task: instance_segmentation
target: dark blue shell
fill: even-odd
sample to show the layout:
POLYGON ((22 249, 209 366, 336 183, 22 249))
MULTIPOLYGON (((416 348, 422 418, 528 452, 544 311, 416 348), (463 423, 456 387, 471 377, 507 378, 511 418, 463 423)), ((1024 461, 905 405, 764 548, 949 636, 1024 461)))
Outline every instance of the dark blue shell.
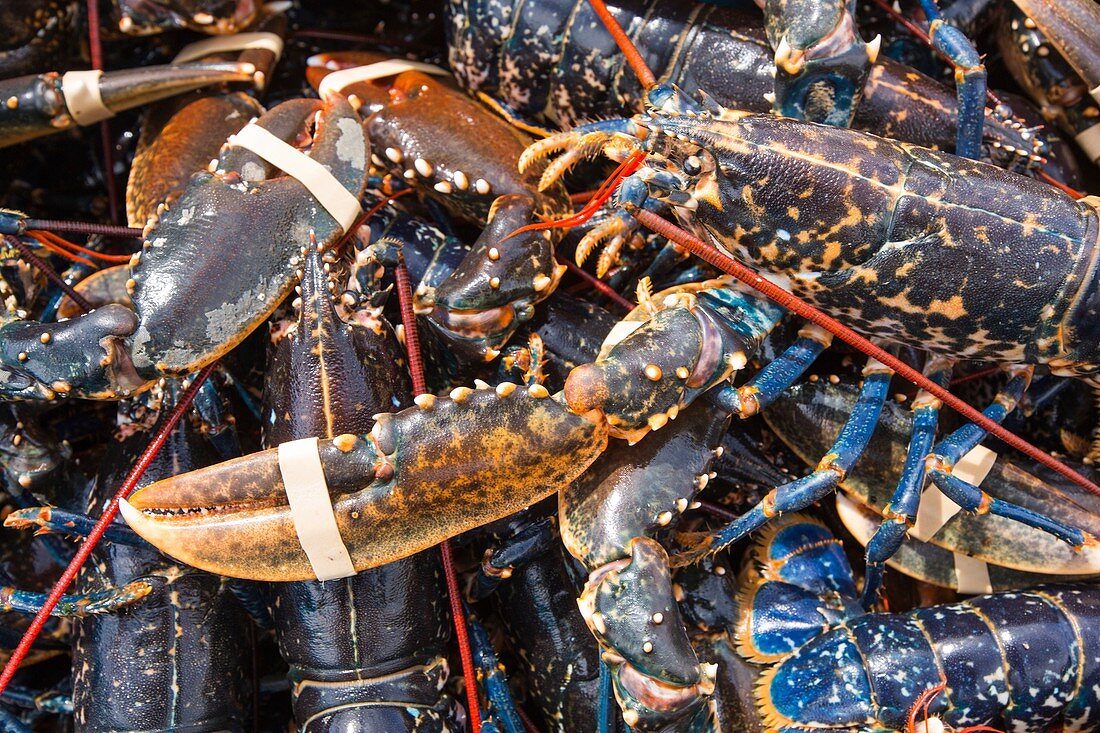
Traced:
POLYGON ((742 652, 757 655, 757 661, 792 652, 764 673, 757 695, 759 710, 767 726, 792 731, 823 727, 853 731, 906 729, 908 713, 921 694, 946 680, 946 689, 932 701, 929 711, 953 729, 983 724, 1006 730, 1092 729, 1100 723, 1100 589, 1091 585, 1050 585, 1019 592, 982 596, 962 603, 918 609, 904 614, 861 614, 853 603, 855 584, 843 551, 823 525, 796 518, 787 520, 756 549, 757 571, 748 576, 739 634, 742 652))

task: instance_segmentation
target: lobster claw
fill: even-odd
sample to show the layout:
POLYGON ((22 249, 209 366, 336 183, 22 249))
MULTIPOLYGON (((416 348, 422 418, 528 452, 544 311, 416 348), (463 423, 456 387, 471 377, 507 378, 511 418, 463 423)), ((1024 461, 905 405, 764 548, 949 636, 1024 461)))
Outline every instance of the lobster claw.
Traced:
POLYGON ((121 305, 107 305, 75 319, 53 323, 14 320, 0 325, 0 392, 4 399, 33 400, 50 400, 73 393, 82 397, 105 398, 140 387, 145 381, 134 372, 123 342, 137 327, 137 319, 134 313, 121 305))
POLYGON ((81 125, 85 125, 100 121, 120 112, 212 85, 236 82, 251 82, 256 69, 252 63, 199 63, 102 72, 71 72, 67 74, 51 73, 18 77, 0 81, 0 98, 8 101, 0 107, 0 148, 81 125))
POLYGON ((660 544, 650 538, 637 537, 629 545, 631 559, 617 561, 592 574, 579 600, 580 612, 605 650, 604 659, 610 664, 617 697, 628 704, 624 717, 635 730, 664 730, 674 720, 707 718, 706 697, 714 691, 715 669, 710 665, 699 665, 686 633, 674 597, 667 556, 660 544))
MULTIPOLYGON (((861 99, 870 70, 878 55, 881 38, 865 44, 860 37, 851 13, 844 4, 837 3, 835 16, 815 16, 808 24, 804 18, 790 19, 791 25, 775 45, 775 91, 772 100, 775 111, 780 115, 843 127, 849 126, 861 99)), ((774 36, 776 30, 769 21, 769 36, 774 36)))
POLYGON ((510 234, 533 221, 537 203, 528 196, 513 194, 500 196, 493 204, 488 224, 471 250, 452 275, 433 289, 428 288, 417 290, 417 311, 434 314, 429 322, 450 347, 462 353, 490 361, 521 324, 533 317, 535 305, 553 293, 566 268, 555 262, 553 240, 547 231, 525 231, 506 241, 510 234))
MULTIPOLYGON (((139 262, 131 270, 132 299, 140 321, 131 342, 132 359, 137 371, 150 380, 166 375, 181 375, 195 371, 230 350, 263 321, 292 290, 298 278, 303 244, 315 240, 320 252, 335 244, 344 234, 343 226, 324 209, 300 181, 277 170, 252 152, 229 141, 211 170, 195 174, 180 197, 150 222, 139 262)), ((281 139, 309 148, 309 158, 325 167, 345 190, 358 200, 366 184, 367 142, 355 112, 344 98, 333 95, 324 101, 300 99, 283 103, 261 117, 256 124, 281 139)))
MULTIPOLYGON (((336 524, 356 572, 415 554, 445 539, 503 517, 539 501, 576 478, 607 446, 607 426, 599 417, 576 416, 539 386, 523 389, 506 382, 495 389, 457 388, 450 399, 421 395, 416 406, 395 414, 381 414, 368 436, 346 435, 318 442, 318 454, 328 488, 336 524)), ((124 519, 139 535, 178 560, 222 575, 268 581, 306 580, 316 577, 297 536, 280 469, 278 449, 272 449, 153 483, 120 505, 124 519)))

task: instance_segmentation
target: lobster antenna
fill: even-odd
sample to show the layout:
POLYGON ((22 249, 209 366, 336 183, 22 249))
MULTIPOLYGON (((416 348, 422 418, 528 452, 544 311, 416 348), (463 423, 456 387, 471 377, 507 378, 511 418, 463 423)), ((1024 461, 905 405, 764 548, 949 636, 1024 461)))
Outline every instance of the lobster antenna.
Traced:
POLYGON ((759 292, 769 299, 799 316, 823 328, 866 355, 879 361, 903 378, 928 392, 966 418, 1012 447, 1094 494, 1100 496, 1100 486, 1063 463, 1005 428, 908 365, 845 325, 798 297, 769 281, 747 266, 712 247, 697 237, 650 211, 641 208, 632 214, 644 226, 676 243, 710 264, 731 275, 759 292))
POLYGON ((604 0, 587 0, 619 47, 624 56, 643 88, 647 90, 656 85, 656 77, 633 42, 628 36, 606 6, 604 0))

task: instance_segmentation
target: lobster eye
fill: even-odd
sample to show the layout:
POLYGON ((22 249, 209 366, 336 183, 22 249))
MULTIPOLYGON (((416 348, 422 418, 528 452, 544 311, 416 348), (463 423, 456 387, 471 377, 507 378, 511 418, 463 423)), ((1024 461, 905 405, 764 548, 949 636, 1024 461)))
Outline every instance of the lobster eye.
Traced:
POLYGON ((702 168, 702 162, 697 156, 693 155, 688 157, 683 161, 682 168, 687 175, 693 176, 700 175, 702 168))

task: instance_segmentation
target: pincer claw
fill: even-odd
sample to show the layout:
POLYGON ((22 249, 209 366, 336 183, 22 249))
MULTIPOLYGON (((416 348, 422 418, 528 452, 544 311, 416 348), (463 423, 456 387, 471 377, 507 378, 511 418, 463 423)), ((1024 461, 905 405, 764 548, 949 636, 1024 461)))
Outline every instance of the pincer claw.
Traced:
MULTIPOLYGON (((515 512, 542 499, 576 478, 606 448, 607 423, 574 414, 540 388, 527 390, 514 387, 510 390, 455 390, 453 399, 422 395, 416 406, 395 414, 380 414, 369 436, 347 435, 317 442, 317 451, 338 532, 356 572, 411 555, 460 533, 515 512)), ((119 506, 125 520, 137 533, 164 552, 195 567, 228 576, 273 581, 304 580, 318 577, 299 540, 298 527, 287 496, 277 448, 159 481, 139 491, 119 506)))
MULTIPOLYGON (((280 171, 255 152, 229 142, 212 169, 195 174, 180 197, 161 213, 147 232, 141 260, 132 270, 133 302, 140 320, 132 341, 132 359, 137 370, 150 378, 194 372, 235 346, 270 315, 295 286, 303 244, 314 238, 322 252, 342 238, 346 222, 339 222, 301 181, 280 171)), ((332 182, 358 201, 366 182, 367 142, 357 117, 347 100, 334 95, 325 102, 304 99, 283 103, 254 122, 269 136, 309 145, 308 159, 328 169, 332 182)))
POLYGON ((0 325, 0 361, 4 366, 0 371, 0 398, 24 400, 51 400, 67 396, 96 397, 139 389, 146 381, 133 372, 123 341, 137 328, 137 317, 131 310, 119 305, 107 305, 75 319, 53 323, 14 320, 0 325))

